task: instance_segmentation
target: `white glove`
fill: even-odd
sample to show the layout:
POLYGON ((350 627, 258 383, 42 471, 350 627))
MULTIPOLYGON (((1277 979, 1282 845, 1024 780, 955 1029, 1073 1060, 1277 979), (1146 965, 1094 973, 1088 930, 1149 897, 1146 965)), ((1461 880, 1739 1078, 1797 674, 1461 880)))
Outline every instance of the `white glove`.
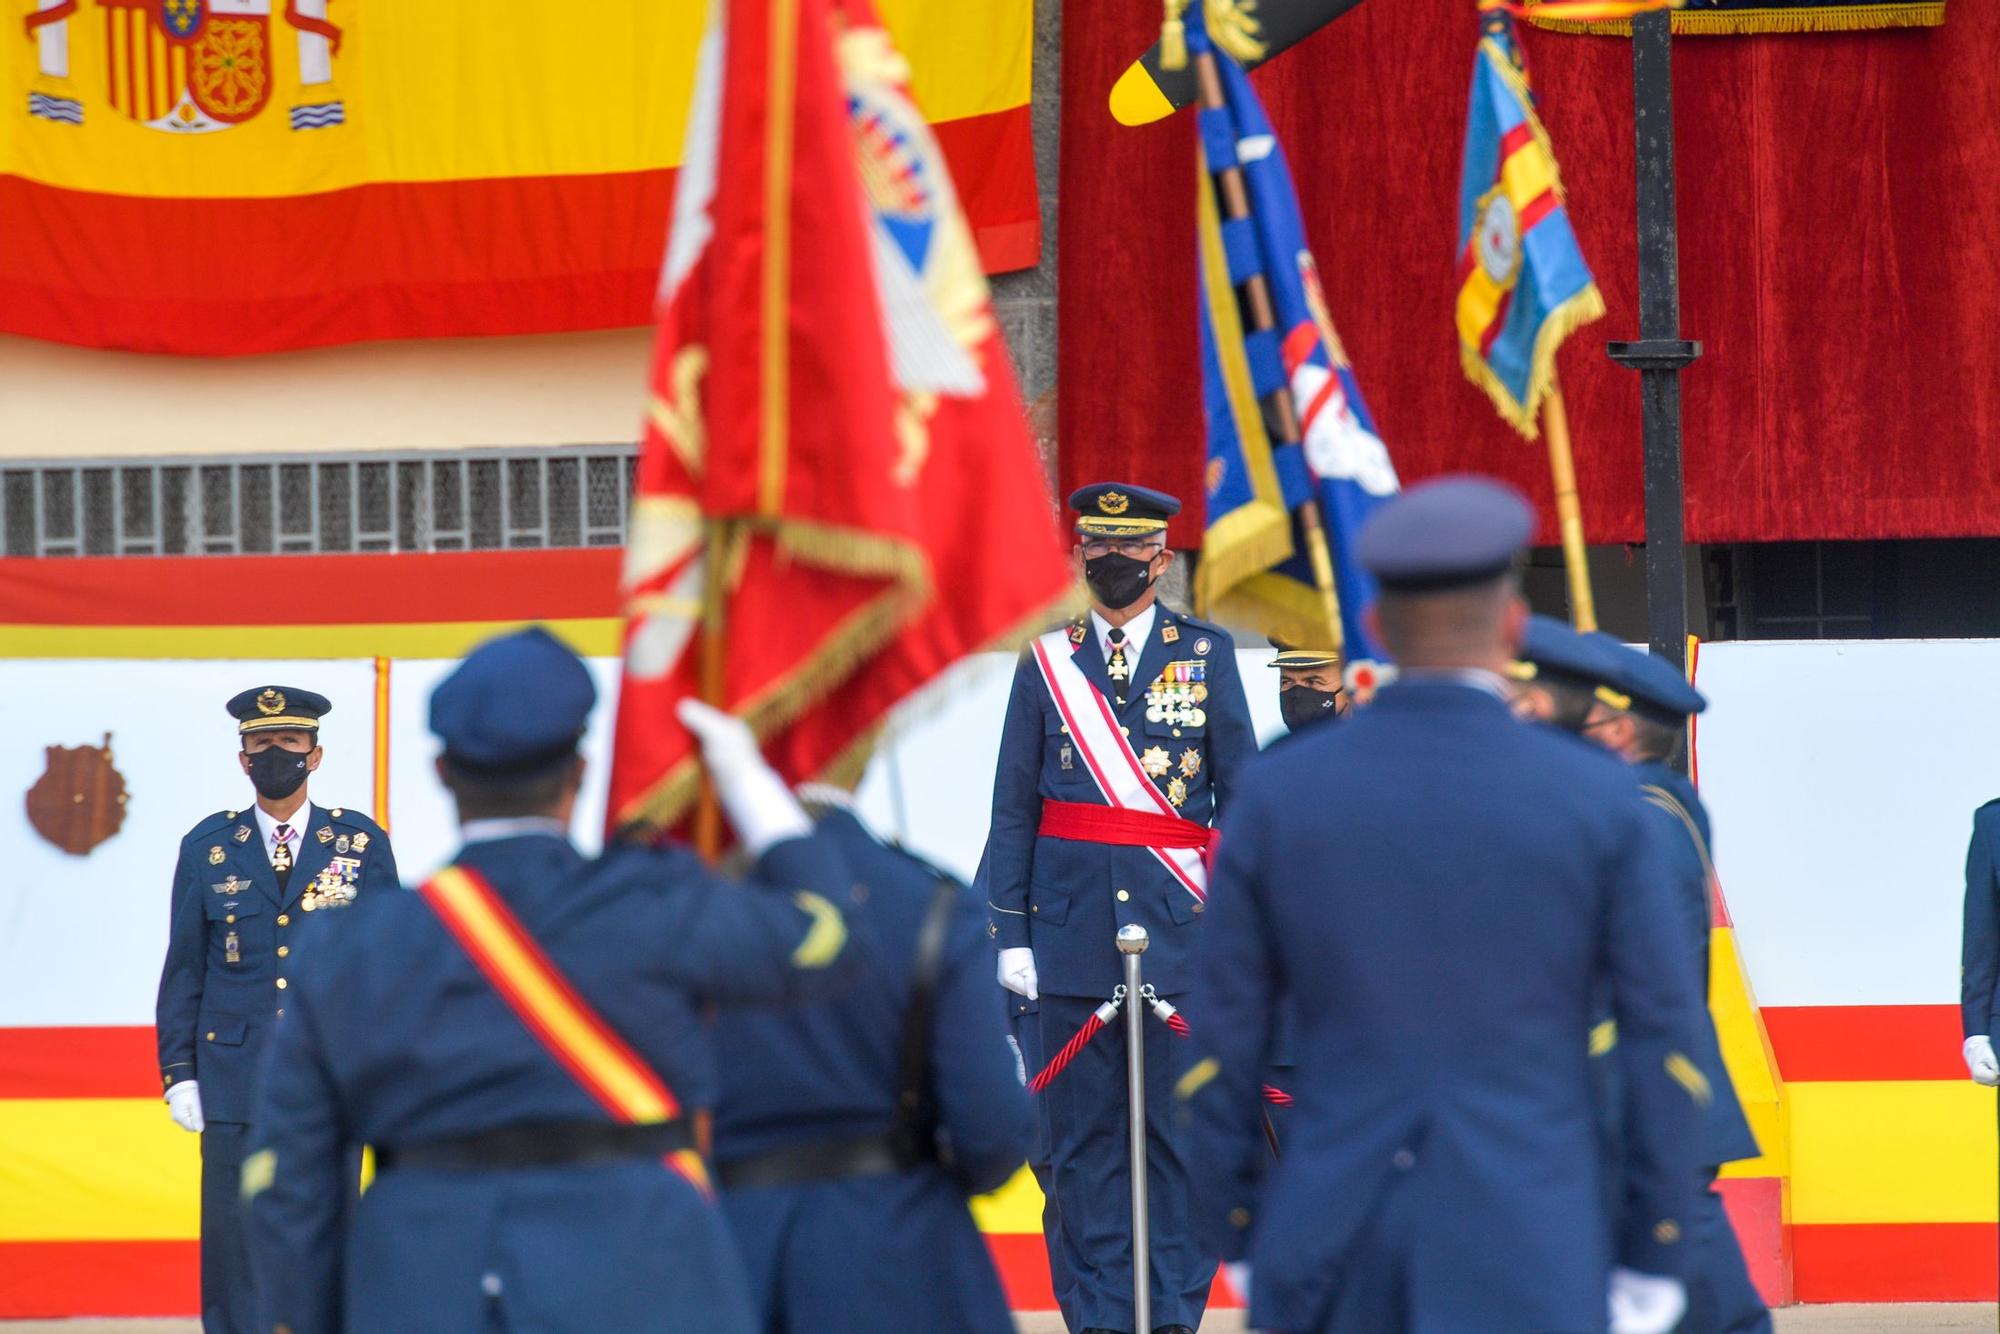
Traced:
POLYGON ((1983 1034, 1967 1038, 1962 1047, 1963 1056, 1972 1079, 1978 1084, 1989 1087, 2000 1086, 2000 1059, 1996 1059, 1991 1039, 1983 1034))
POLYGON ((755 858, 777 843, 811 833, 811 821, 783 779, 767 764, 749 727, 733 716, 694 699, 683 699, 676 710, 681 721, 697 739, 720 804, 749 854, 755 858))
POLYGON ((1038 977, 1032 949, 1027 947, 1009 947, 998 950, 998 982, 1007 990, 1031 1000, 1038 1000, 1038 977))
POLYGON ((1608 1296, 1610 1334, 1669 1334, 1680 1321, 1687 1308, 1685 1287, 1678 1279, 1646 1274, 1618 1265, 1610 1273, 1608 1296))
POLYGON ((1247 1307, 1250 1303, 1250 1289, 1252 1270, 1250 1263, 1246 1261, 1224 1263, 1222 1267, 1229 1284, 1241 1302, 1247 1307))
POLYGON ((205 1124, 197 1081, 190 1079, 177 1082, 166 1090, 165 1097, 172 1120, 185 1131, 196 1133, 204 1131, 205 1124))

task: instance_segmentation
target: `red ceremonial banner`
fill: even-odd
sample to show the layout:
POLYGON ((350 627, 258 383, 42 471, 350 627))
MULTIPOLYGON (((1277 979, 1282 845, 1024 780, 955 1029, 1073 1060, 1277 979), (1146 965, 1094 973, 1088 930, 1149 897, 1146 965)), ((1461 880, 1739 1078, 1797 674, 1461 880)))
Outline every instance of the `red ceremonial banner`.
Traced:
POLYGON ((788 779, 856 777, 888 709, 959 657, 1023 631, 1065 595, 1071 580, 1055 513, 944 157, 906 93, 907 67, 864 0, 730 0, 723 23, 705 38, 689 154, 680 181, 662 284, 664 304, 623 584, 628 620, 610 813, 612 827, 669 827, 686 812, 698 785, 693 744, 672 713, 679 698, 705 693, 699 627, 712 580, 722 605, 721 703, 748 720, 788 779))

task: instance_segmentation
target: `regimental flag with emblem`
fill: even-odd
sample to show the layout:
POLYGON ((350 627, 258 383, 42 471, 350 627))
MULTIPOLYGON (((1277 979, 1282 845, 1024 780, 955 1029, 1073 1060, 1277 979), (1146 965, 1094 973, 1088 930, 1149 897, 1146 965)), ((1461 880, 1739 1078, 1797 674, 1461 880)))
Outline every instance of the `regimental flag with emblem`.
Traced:
MULTIPOLYGON (((591 0, 586 4, 493 4, 485 0, 0 0, 0 331, 89 346, 207 356, 260 353, 365 339, 533 333, 647 324, 705 11, 695 0, 591 0)), ((921 63, 914 94, 959 170, 977 247, 989 272, 1034 265, 1040 245, 1029 108, 1033 0, 886 0, 891 24, 921 63)))
POLYGON ((790 780, 856 777, 890 708, 964 655, 1030 631, 1069 599, 1073 581, 1047 482, 1024 419, 970 233, 938 145, 909 96, 910 71, 866 0, 716 0, 705 37, 660 291, 661 318, 623 582, 627 624, 609 818, 613 831, 653 831, 678 822, 699 786, 695 746, 673 716, 676 701, 701 687, 701 603, 712 574, 724 607, 722 704, 747 720, 790 780))
POLYGON ((1372 688, 1385 654, 1367 633, 1361 613, 1377 594, 1373 580, 1352 556, 1354 536, 1371 512, 1399 489, 1398 478, 1332 321, 1318 267, 1307 244, 1292 175, 1263 108, 1230 47, 1252 50, 1248 16, 1226 3, 1191 4, 1183 19, 1189 52, 1197 63, 1212 54, 1224 104, 1199 109, 1197 209, 1199 316, 1206 437, 1207 528, 1194 586, 1200 610, 1300 644, 1342 648, 1348 682, 1364 695, 1372 688), (1340 626, 1330 626, 1311 560, 1311 534, 1302 522, 1302 506, 1317 501, 1337 592, 1340 626), (1242 292, 1261 275, 1275 323, 1263 331, 1248 328, 1242 292), (1295 444, 1273 439, 1285 395, 1300 438, 1295 444), (1239 175, 1248 215, 1229 216, 1230 174, 1239 175))
POLYGON ((1571 226, 1552 144, 1536 112, 1525 60, 1511 16, 1501 8, 1486 8, 1480 15, 1482 30, 1474 65, 1461 176, 1456 322, 1464 374, 1490 396, 1501 416, 1528 438, 1538 435, 1537 412, 1553 381, 1556 350, 1572 331, 1605 314, 1605 307, 1571 226))

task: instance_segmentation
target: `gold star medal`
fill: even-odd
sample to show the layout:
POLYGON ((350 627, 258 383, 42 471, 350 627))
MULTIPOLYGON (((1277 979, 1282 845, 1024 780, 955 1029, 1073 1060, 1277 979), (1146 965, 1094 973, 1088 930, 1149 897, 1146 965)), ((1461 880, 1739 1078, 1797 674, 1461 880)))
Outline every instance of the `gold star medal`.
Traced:
POLYGON ((208 859, 210 865, 220 865, 225 859, 224 849, 219 845, 215 845, 209 850, 208 859))
POLYGON ((1165 776, 1172 766, 1167 750, 1161 746, 1153 746, 1146 749, 1141 757, 1141 766, 1148 776, 1156 779, 1165 776))
POLYGON ((1188 797, 1188 792, 1185 780, 1177 776, 1169 781, 1166 791, 1167 798, 1173 806, 1178 807, 1184 804, 1188 797))
POLYGON ((1192 747, 1188 747, 1183 753, 1179 762, 1179 771, 1182 776, 1190 780, 1194 778, 1200 770, 1202 762, 1202 757, 1199 751, 1192 747))

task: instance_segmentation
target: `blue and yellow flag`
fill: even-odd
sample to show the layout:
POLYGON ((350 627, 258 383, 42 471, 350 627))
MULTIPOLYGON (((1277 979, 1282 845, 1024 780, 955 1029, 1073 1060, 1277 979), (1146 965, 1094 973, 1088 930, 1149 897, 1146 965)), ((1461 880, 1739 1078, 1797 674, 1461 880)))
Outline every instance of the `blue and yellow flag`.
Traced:
POLYGON ((1372 684, 1384 655, 1363 628, 1361 613, 1377 594, 1373 581, 1351 555, 1361 521, 1398 489, 1398 479, 1334 328, 1314 258, 1306 242, 1294 184, 1282 149, 1243 70, 1229 51, 1243 47, 1248 20, 1224 0, 1192 3, 1185 17, 1187 49, 1196 62, 1213 57, 1225 104, 1199 109, 1197 202, 1201 349, 1207 448, 1207 530, 1194 583, 1198 609, 1304 646, 1341 649, 1349 683, 1364 693, 1372 684), (1339 625, 1330 625, 1300 510, 1316 500, 1337 591, 1339 625), (1242 294, 1256 276, 1263 278, 1275 323, 1261 332, 1248 326, 1242 294), (1222 176, 1233 169, 1239 173, 1249 213, 1238 218, 1221 203, 1222 176), (1298 441, 1282 440, 1294 422, 1298 441))
POLYGON ((1492 8, 1481 14, 1482 32, 1473 73, 1461 181, 1456 320, 1464 373, 1491 396, 1500 415, 1531 439, 1537 434, 1536 413, 1554 377, 1555 351, 1570 333, 1606 312, 1572 229, 1550 140, 1535 111, 1525 63, 1509 13, 1492 8))

